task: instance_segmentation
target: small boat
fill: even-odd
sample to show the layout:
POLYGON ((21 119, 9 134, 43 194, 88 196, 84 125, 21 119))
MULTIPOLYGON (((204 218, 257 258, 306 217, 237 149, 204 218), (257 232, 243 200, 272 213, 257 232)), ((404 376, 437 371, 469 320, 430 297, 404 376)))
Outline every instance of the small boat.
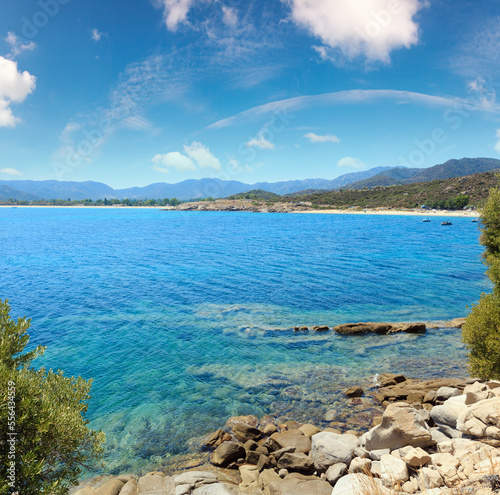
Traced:
POLYGON ((425 218, 421 221, 424 222, 430 222, 430 219, 429 218, 425 218))
POLYGON ((476 218, 474 218, 470 221, 473 222, 478 222, 478 219, 476 218))
POLYGON ((452 222, 450 221, 445 221, 441 222, 441 225, 452 225, 452 222))

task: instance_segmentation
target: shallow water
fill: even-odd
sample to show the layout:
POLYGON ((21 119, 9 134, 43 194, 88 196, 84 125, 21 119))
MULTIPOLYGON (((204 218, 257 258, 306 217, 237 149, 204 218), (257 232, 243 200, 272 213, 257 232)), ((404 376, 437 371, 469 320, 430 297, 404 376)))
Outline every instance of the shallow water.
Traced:
POLYGON ((336 324, 357 321, 389 321, 444 320, 466 315, 466 308, 490 288, 481 261, 478 224, 456 217, 451 227, 441 227, 438 217, 424 224, 419 217, 392 216, 263 214, 214 212, 168 212, 128 209, 4 209, 0 210, 0 297, 10 299, 13 316, 32 316, 31 343, 49 346, 37 365, 64 369, 66 374, 94 378, 89 414, 93 427, 103 429, 108 436, 107 472, 138 471, 189 449, 192 439, 220 427, 230 415, 274 413, 282 418, 307 419, 321 424, 328 410, 336 410, 340 419, 345 412, 340 391, 343 387, 388 370, 420 377, 465 376, 465 352, 456 329, 431 330, 425 335, 341 337, 334 334, 298 333, 285 329, 298 325, 336 324))

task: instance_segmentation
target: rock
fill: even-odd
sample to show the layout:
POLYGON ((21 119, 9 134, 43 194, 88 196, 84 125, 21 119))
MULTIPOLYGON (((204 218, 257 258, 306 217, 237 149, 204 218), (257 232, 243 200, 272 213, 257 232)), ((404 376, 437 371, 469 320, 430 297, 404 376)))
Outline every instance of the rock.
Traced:
POLYGON ((255 465, 258 463, 259 459, 261 454, 255 451, 248 451, 247 449, 246 454, 245 461, 250 464, 255 465))
POLYGON ((435 454, 431 454, 431 465, 436 467, 438 472, 442 477, 444 481, 447 486, 452 486, 456 484, 459 480, 457 470, 460 464, 459 460, 449 453, 437 453, 435 454))
POLYGON ((87 486, 79 490, 74 494, 76 495, 98 495, 98 493, 94 488, 87 486))
POLYGON ((401 459, 386 453, 381 459, 381 470, 380 474, 383 484, 387 487, 391 487, 408 481, 409 475, 406 463, 401 459))
POLYGON ((451 398, 451 397, 455 397, 461 395, 461 393, 459 389, 452 387, 441 387, 436 391, 435 400, 441 401, 445 401, 451 398))
POLYGON ((419 471, 421 486, 422 484, 421 488, 427 490, 444 486, 444 481, 438 471, 425 467, 424 467, 419 471))
POLYGON ((329 331, 329 328, 330 327, 322 325, 324 326, 313 326, 312 329, 313 331, 320 332, 324 332, 329 331))
POLYGON ((321 430, 317 427, 311 424, 303 424, 298 430, 302 431, 304 435, 308 436, 310 438, 317 433, 319 433, 321 430))
MULTIPOLYGON (((215 484, 202 486, 194 490, 190 495, 242 495, 239 489, 237 486, 224 483, 217 483, 215 484)), ((165 495, 169 493, 167 491, 165 495)))
POLYGON ((454 328, 462 328, 465 324, 466 323, 466 319, 464 318, 456 318, 448 322, 446 326, 454 328))
POLYGON ((270 469, 265 469, 260 473, 259 478, 259 484, 261 489, 263 489, 275 481, 280 481, 281 479, 280 475, 277 474, 274 470, 270 469))
POLYGON ((270 436, 274 433, 278 431, 278 429, 276 425, 272 424, 268 424, 264 427, 263 432, 263 434, 266 436, 270 436))
POLYGON ((132 479, 125 483, 125 484, 121 490, 119 495, 136 495, 137 493, 138 487, 136 479, 132 479))
POLYGON ((280 458, 278 462, 278 469, 287 469, 290 473, 290 471, 294 471, 306 474, 311 473, 314 469, 314 463, 312 459, 308 456, 302 453, 284 453, 280 458))
POLYGON ((315 480, 306 480, 295 478, 291 479, 287 479, 273 482, 269 485, 269 491, 270 495, 331 495, 332 486, 327 482, 319 479, 315 480))
POLYGON ((382 455, 391 453, 389 448, 386 449, 382 449, 374 450, 370 451, 370 458, 374 461, 380 461, 382 455))
POLYGON ((241 489, 245 489, 252 485, 257 483, 259 479, 259 472, 255 466, 243 465, 239 467, 240 476, 242 481, 239 485, 241 489))
POLYGON ((175 487, 175 491, 176 495, 190 494, 192 490, 199 487, 204 485, 213 484, 218 482, 216 474, 211 472, 195 471, 188 471, 177 476, 173 479, 173 483, 175 487))
POLYGON ((391 492, 383 486, 381 480, 373 477, 362 474, 350 474, 339 479, 330 495, 357 495, 364 494, 391 495, 391 492))
POLYGON ((232 431, 234 435, 239 441, 244 443, 249 440, 257 440, 261 438, 262 432, 257 428, 248 425, 244 423, 238 423, 233 427, 232 431))
POLYGON ((352 459, 354 449, 358 446, 358 439, 353 435, 345 435, 327 432, 322 432, 312 436, 312 445, 310 454, 314 462, 316 468, 320 471, 326 471, 332 465, 338 463, 343 463, 349 465, 352 459))
POLYGON ((134 477, 133 475, 126 474, 122 474, 124 475, 119 475, 118 474, 117 479, 121 481, 125 484, 129 481, 135 478, 134 477))
POLYGON ((350 398, 359 397, 363 396, 364 394, 364 389, 358 386, 353 386, 344 391, 344 395, 350 398))
POLYGON ((338 479, 340 479, 347 471, 347 465, 343 463, 338 463, 329 467, 326 472, 326 478, 328 482, 332 485, 334 485, 338 479))
POLYGON ((215 448, 221 444, 225 441, 231 441, 231 436, 227 432, 222 429, 219 429, 214 432, 208 436, 203 445, 206 448, 210 449, 215 448))
POLYGON ((405 375, 397 374, 385 373, 378 375, 378 377, 379 387, 386 387, 391 385, 395 385, 402 382, 406 381, 406 377, 403 376, 405 375))
POLYGON ((258 443, 253 440, 249 440, 244 443, 244 447, 246 451, 254 451, 259 447, 258 443))
POLYGON ((431 459, 430 455, 425 451, 419 447, 413 448, 402 458, 404 462, 413 468, 420 468, 428 463, 431 459))
POLYGON ((240 416, 230 417, 227 421, 225 427, 232 430, 236 425, 242 423, 248 426, 252 427, 257 428, 259 421, 257 417, 252 415, 246 415, 240 416))
POLYGON ((494 397, 494 398, 482 400, 469 406, 465 412, 460 415, 457 421, 457 429, 462 432, 475 437, 491 437, 496 439, 500 439, 500 397, 494 397))
MULTIPOLYGON (((417 334, 422 334, 426 333, 426 325, 423 323, 410 323, 408 324, 401 324, 398 331, 403 332, 417 334)), ((392 333, 394 332, 389 332, 392 333)))
POLYGON ((408 493, 411 494, 417 492, 419 488, 418 479, 414 477, 412 477, 409 481, 405 482, 401 487, 404 493, 408 493))
POLYGON ((246 456, 246 452, 244 448, 240 445, 234 442, 225 442, 218 446, 211 456, 211 463, 217 466, 221 466, 222 467, 226 466, 232 462, 242 458, 244 459, 246 456))
POLYGON ((362 473, 366 474, 366 473, 370 472, 372 463, 371 459, 366 458, 362 457, 355 457, 351 462, 349 468, 349 473, 362 473))
POLYGON ((466 396, 460 394, 460 396, 451 398, 445 401, 442 405, 434 406, 430 412, 430 416, 436 425, 446 425, 456 429, 457 425, 457 421, 460 414, 465 413, 467 409, 465 402, 466 396))
POLYGON ((386 323, 376 323, 369 322, 365 323, 346 324, 335 326, 333 329, 336 333, 344 335, 352 335, 368 333, 373 333, 384 334, 388 333, 391 329, 393 325, 386 323))
POLYGON ((432 438, 431 432, 428 426, 422 419, 417 410, 405 403, 396 403, 388 406, 383 415, 382 423, 371 430, 361 437, 360 444, 368 450, 375 450, 387 448, 392 450, 409 445, 415 447, 425 447, 435 444, 432 438))
POLYGON ((478 402, 482 400, 488 399, 494 397, 495 395, 488 385, 479 382, 475 382, 475 383, 467 386, 464 390, 464 394, 466 395, 465 404, 470 405, 478 402))
POLYGON ((118 495, 123 487, 125 483, 116 478, 106 482, 97 489, 97 493, 100 495, 118 495))
POLYGON ((153 473, 149 473, 139 478, 138 483, 138 493, 142 495, 163 495, 166 491, 166 493, 175 492, 170 479, 163 474, 153 473))
POLYGON ((269 464, 269 458, 266 456, 262 454, 261 454, 258 461, 256 465, 256 467, 259 472, 263 470, 266 466, 267 468, 269 464))
POLYGON ((295 447, 296 452, 308 453, 311 449, 311 439, 305 435, 302 431, 298 430, 289 430, 279 433, 274 433, 271 437, 281 448, 288 447, 295 447))
POLYGON ((353 456, 357 457, 366 458, 370 458, 370 452, 364 448, 362 447, 357 447, 353 452, 353 456))

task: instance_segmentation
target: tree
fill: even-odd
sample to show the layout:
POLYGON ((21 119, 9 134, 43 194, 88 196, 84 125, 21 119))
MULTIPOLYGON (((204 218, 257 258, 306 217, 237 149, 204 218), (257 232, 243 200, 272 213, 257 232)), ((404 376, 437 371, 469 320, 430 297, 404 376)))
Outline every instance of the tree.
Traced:
POLYGON ((77 483, 77 479, 82 470, 89 467, 102 453, 103 433, 90 430, 85 416, 91 383, 80 377, 65 377, 62 371, 47 371, 43 368, 37 370, 31 367, 32 360, 44 353, 45 348, 40 346, 29 352, 22 353, 29 342, 28 329, 31 321, 23 317, 15 321, 11 319, 8 301, 0 302, 0 495, 17 492, 23 495, 65 495, 69 488, 77 483))
POLYGON ((462 338, 468 350, 470 374, 483 379, 500 379, 500 373, 500 190, 492 189, 481 215, 482 224, 480 242, 485 246, 484 261, 488 268, 487 274, 493 284, 493 291, 488 294, 483 293, 478 303, 472 307, 462 331, 462 338))

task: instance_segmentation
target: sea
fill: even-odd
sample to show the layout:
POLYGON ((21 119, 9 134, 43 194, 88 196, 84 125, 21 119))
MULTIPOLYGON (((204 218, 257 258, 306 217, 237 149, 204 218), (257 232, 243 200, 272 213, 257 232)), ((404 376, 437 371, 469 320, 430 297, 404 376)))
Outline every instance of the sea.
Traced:
POLYGON ((393 372, 416 378, 467 377, 466 353, 459 330, 438 325, 423 335, 370 335, 345 337, 332 332, 296 332, 293 327, 368 321, 443 321, 463 316, 490 286, 482 259, 478 225, 469 218, 453 218, 451 227, 439 225, 444 218, 433 217, 425 224, 420 216, 376 215, 283 214, 238 212, 190 212, 111 208, 0 208, 0 299, 9 299, 13 317, 31 317, 30 346, 47 345, 46 352, 33 365, 62 370, 68 375, 94 379, 87 417, 92 428, 103 430, 107 436, 103 473, 141 472, 197 449, 202 436, 224 425, 229 416, 253 414, 325 425, 332 417, 345 418, 349 411, 342 391, 353 384, 375 385, 379 373, 393 372))

